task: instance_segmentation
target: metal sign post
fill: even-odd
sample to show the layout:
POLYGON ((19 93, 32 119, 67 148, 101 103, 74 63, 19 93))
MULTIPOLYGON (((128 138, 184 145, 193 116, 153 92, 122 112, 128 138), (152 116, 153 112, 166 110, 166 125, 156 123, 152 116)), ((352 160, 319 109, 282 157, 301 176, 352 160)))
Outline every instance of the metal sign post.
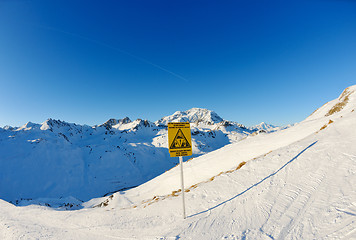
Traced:
POLYGON ((183 168, 183 157, 181 156, 179 157, 181 172, 181 183, 182 195, 183 211, 183 215, 184 219, 186 218, 185 203, 185 192, 184 183, 183 168))
POLYGON ((188 122, 178 123, 168 123, 168 145, 171 158, 172 157, 179 157, 179 162, 181 170, 181 187, 182 195, 183 211, 183 215, 184 219, 186 218, 185 203, 185 191, 184 187, 183 164, 183 156, 188 156, 192 155, 192 147, 191 140, 190 123, 188 122))

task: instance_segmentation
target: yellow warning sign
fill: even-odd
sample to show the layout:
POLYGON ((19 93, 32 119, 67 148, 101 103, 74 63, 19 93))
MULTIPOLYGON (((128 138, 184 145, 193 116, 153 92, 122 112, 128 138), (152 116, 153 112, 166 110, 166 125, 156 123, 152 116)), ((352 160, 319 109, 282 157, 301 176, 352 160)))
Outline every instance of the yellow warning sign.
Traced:
POLYGON ((192 155, 191 135, 190 128, 190 123, 188 122, 181 122, 179 123, 168 123, 168 143, 170 155, 171 157, 188 156, 192 155))

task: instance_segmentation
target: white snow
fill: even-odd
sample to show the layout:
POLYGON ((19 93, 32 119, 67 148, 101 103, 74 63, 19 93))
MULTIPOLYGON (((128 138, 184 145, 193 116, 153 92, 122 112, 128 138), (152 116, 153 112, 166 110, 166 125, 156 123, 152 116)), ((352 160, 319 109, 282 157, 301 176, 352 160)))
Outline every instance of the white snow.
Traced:
POLYGON ((197 124, 201 123, 205 123, 205 125, 212 125, 216 123, 220 123, 224 120, 214 112, 207 109, 196 108, 192 108, 192 109, 183 112, 179 111, 175 112, 173 115, 165 117, 158 121, 156 122, 161 124, 166 125, 170 122, 189 122, 197 124))
MULTIPOLYGON (((71 196, 84 201, 123 189, 137 186, 163 173, 176 165, 178 161, 170 157, 167 148, 167 127, 161 122, 153 123, 146 120, 139 119, 132 121, 127 117, 123 119, 111 119, 99 126, 84 126, 53 119, 49 119, 41 124, 37 124, 29 122, 18 128, 12 128, 0 129, 0 198, 13 202, 23 199, 33 199, 63 198, 71 196)), ((194 108, 185 112, 174 113, 174 118, 182 119, 189 115, 192 119, 184 119, 195 121, 192 129, 193 141, 193 157, 215 150, 245 137, 257 129, 248 129, 239 124, 222 120, 216 113, 205 109, 194 108)), ((164 118, 171 119, 172 115, 164 118)))
POLYGON ((354 86, 348 89, 348 100, 338 112, 333 110, 336 104, 345 100, 345 93, 338 100, 327 103, 304 121, 289 128, 271 133, 252 136, 184 163, 186 193, 187 219, 182 218, 180 186, 179 167, 174 168, 136 188, 116 193, 110 196, 91 200, 83 204, 83 209, 72 211, 64 211, 63 207, 58 209, 44 206, 32 205, 17 207, 0 199, 0 239, 356 239, 356 100, 354 86), (236 169, 242 161, 247 163, 240 168, 236 169))

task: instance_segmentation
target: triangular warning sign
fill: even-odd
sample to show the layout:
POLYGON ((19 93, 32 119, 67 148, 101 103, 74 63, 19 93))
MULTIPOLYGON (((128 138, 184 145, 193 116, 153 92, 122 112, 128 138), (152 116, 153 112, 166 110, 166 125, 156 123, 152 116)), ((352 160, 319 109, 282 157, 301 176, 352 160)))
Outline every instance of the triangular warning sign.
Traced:
POLYGON ((180 149, 191 148, 191 147, 188 141, 184 135, 181 129, 179 129, 170 147, 170 149, 180 149))

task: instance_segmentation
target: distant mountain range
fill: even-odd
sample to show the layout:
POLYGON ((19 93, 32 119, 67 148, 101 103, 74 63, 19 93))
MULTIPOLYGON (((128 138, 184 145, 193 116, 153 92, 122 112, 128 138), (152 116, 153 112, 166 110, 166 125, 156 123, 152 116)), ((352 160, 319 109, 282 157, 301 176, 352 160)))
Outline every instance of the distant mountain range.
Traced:
POLYGON ((251 127, 247 127, 235 122, 224 120, 214 112, 206 109, 193 108, 186 111, 178 111, 155 122, 139 119, 132 121, 127 117, 123 119, 110 119, 101 125, 93 126, 82 125, 51 119, 39 124, 29 122, 20 127, 13 127, 7 126, 0 129, 0 198, 13 202, 20 199, 73 197, 84 201, 123 189, 130 188, 141 184, 157 176, 175 166, 179 160, 175 158, 170 158, 167 147, 167 122, 191 122, 193 157, 207 153, 252 135, 277 131, 282 128, 264 123, 251 127))

